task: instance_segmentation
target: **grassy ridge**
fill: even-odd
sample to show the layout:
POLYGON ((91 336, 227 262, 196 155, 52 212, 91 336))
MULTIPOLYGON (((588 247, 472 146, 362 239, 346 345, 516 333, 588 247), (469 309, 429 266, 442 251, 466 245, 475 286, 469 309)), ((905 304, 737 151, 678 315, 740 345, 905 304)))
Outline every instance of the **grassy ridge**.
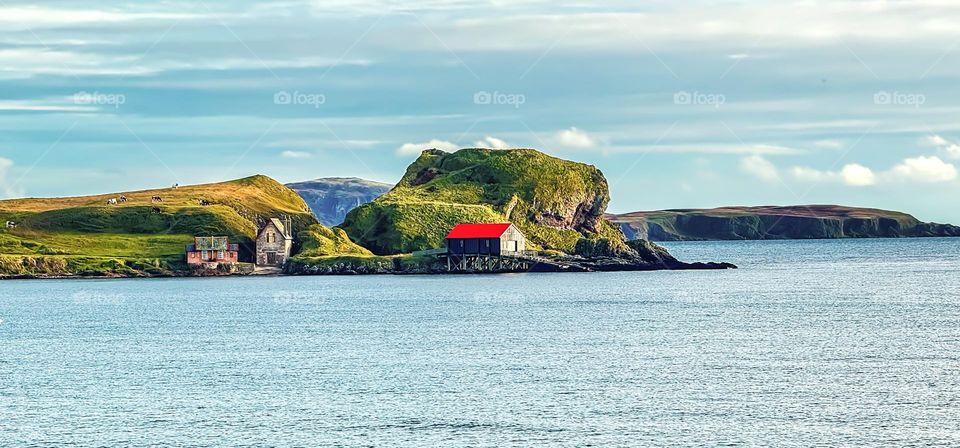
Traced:
POLYGON ((5 259, 0 265, 0 275, 29 275, 33 274, 64 275, 75 273, 132 275, 157 269, 170 271, 183 268, 183 248, 196 236, 226 235, 250 250, 255 233, 254 219, 290 215, 296 228, 304 229, 316 223, 305 202, 294 192, 266 176, 254 176, 229 182, 79 197, 0 201, 0 221, 15 221, 18 228, 0 230, 0 255, 5 259), (126 196, 127 202, 109 206, 106 200, 126 196), (152 202, 154 196, 162 197, 162 202, 152 202))

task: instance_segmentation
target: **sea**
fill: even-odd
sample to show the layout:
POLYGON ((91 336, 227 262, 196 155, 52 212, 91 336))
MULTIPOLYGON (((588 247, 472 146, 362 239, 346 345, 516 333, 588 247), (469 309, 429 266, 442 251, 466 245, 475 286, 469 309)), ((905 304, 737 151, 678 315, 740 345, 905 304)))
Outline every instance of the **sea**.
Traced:
POLYGON ((0 282, 0 447, 225 446, 451 446, 455 447, 548 446, 960 446, 960 239, 926 239, 688 242, 664 244, 685 261, 727 261, 740 265, 738 270, 433 276, 273 277, 90 280, 21 280, 0 282))

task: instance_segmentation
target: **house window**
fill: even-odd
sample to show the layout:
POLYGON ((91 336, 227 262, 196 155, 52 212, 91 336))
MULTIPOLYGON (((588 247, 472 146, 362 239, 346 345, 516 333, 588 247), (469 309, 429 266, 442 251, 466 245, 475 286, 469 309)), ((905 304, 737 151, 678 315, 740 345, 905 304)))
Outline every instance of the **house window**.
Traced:
POLYGON ((267 243, 275 243, 276 241, 276 234, 272 232, 268 232, 267 235, 267 243))
POLYGON ((208 259, 208 252, 207 250, 203 250, 202 253, 202 259, 204 259, 204 260, 208 259))
POLYGON ((224 259, 225 254, 222 250, 218 252, 218 259, 224 259))

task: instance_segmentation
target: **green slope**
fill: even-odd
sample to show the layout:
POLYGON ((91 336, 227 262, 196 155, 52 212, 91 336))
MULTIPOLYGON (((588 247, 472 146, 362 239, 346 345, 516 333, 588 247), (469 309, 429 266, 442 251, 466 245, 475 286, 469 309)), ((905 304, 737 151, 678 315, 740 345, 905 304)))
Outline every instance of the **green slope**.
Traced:
POLYGON ((381 197, 350 212, 342 226, 352 240, 378 254, 395 254, 442 247, 446 233, 457 223, 513 222, 523 231, 534 248, 558 250, 569 253, 575 253, 581 240, 611 239, 614 248, 625 248, 622 233, 601 218, 610 199, 606 179, 598 169, 589 165, 558 159, 532 149, 498 150, 470 148, 451 153, 428 149, 409 167, 397 186, 381 197))
POLYGON ((241 244, 244 252, 252 251, 256 219, 287 215, 293 219, 295 228, 304 229, 317 223, 306 204, 296 193, 266 176, 255 176, 228 182, 92 196, 42 199, 24 199, 0 201, 0 221, 15 221, 18 228, 0 230, 0 275, 58 274, 89 273, 134 275, 144 266, 155 266, 154 273, 182 268, 184 246, 195 236, 228 235, 234 241, 241 244), (108 206, 107 199, 127 196, 127 202, 108 206), (59 266, 59 271, 38 268, 34 265, 59 266), (162 202, 152 203, 153 196, 162 197, 162 202), (201 199, 208 205, 200 206, 201 199))

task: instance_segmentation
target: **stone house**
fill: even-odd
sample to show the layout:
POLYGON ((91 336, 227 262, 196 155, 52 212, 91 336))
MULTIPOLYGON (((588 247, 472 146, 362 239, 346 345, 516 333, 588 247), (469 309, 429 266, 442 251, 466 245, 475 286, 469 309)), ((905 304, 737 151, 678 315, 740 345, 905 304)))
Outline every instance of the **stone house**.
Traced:
POLYGON ((258 230, 256 241, 256 258, 255 262, 257 266, 270 266, 279 267, 284 265, 290 255, 293 244, 292 226, 290 220, 285 223, 279 219, 275 218, 271 218, 258 230))

